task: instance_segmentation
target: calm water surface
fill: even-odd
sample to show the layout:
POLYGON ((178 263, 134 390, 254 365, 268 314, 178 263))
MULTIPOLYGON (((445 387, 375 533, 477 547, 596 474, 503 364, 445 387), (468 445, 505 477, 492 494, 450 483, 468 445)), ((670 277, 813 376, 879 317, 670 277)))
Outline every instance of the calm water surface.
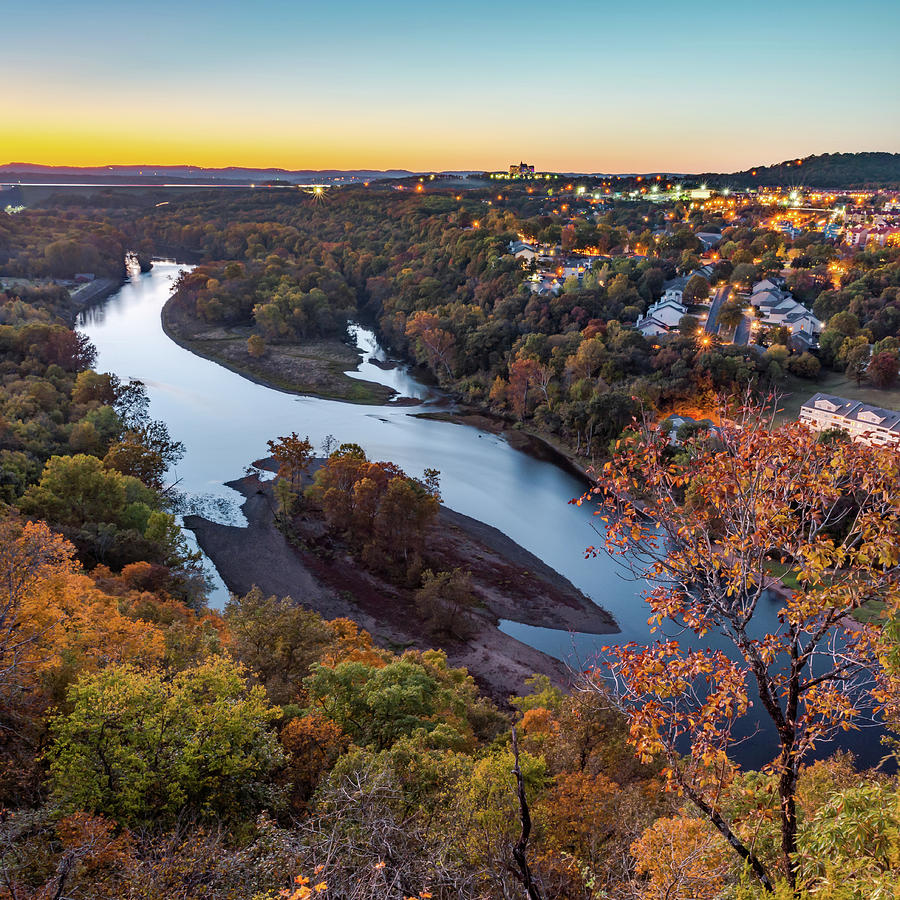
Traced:
MULTIPOLYGON (((240 495, 223 484, 242 475, 249 463, 267 454, 266 441, 295 430, 319 446, 327 435, 361 444, 371 459, 394 461, 411 474, 419 476, 426 467, 440 469, 443 500, 451 508, 496 527, 558 571, 614 616, 622 632, 599 637, 505 622, 502 629, 523 642, 578 666, 586 662, 605 644, 650 640, 646 607, 640 596, 642 585, 623 578, 615 564, 605 557, 585 561, 583 548, 602 542, 590 509, 567 504, 582 493, 581 483, 563 470, 513 449, 502 437, 466 427, 413 416, 442 402, 433 390, 415 380, 404 365, 386 371, 368 361, 387 359, 372 332, 356 325, 350 329, 365 359, 353 376, 390 385, 404 396, 423 400, 422 406, 363 406, 292 395, 258 385, 173 343, 163 332, 159 314, 183 265, 157 261, 149 274, 134 274, 117 294, 81 315, 78 326, 98 348, 98 369, 146 383, 153 417, 166 422, 173 437, 184 442, 187 453, 175 472, 181 488, 207 518, 241 524, 240 495)), ((772 742, 762 733, 739 753, 745 763, 757 766, 771 758, 772 742)), ((842 743, 872 762, 880 756, 872 735, 852 735, 842 743)), ((759 625, 776 631, 775 604, 767 602, 759 625)), ((717 646, 717 638, 681 635, 686 644, 717 646)), ((217 577, 211 603, 221 605, 227 593, 217 577)), ((749 721, 744 733, 749 734, 756 726, 749 721)))

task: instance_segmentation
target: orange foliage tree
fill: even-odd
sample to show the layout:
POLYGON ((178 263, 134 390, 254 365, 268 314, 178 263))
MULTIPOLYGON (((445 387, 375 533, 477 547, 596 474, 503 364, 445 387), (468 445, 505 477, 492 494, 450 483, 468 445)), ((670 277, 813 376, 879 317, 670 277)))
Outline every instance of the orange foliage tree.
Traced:
POLYGON ((39 604, 37 596, 43 583, 50 577, 74 573, 74 547, 61 536, 54 533, 43 523, 24 522, 8 518, 0 522, 0 697, 6 703, 21 689, 37 661, 35 646, 42 636, 41 632, 53 627, 55 620, 48 616, 40 627, 36 627, 30 616, 39 604))
POLYGON ((308 470, 312 460, 313 446, 308 437, 302 439, 295 431, 288 435, 279 437, 275 440, 268 441, 268 449, 278 464, 278 475, 288 481, 294 491, 299 491, 304 473, 308 470))
POLYGON ((455 340, 452 333, 440 327, 440 318, 433 313, 418 310, 409 319, 405 328, 406 336, 414 340, 417 352, 420 357, 426 359, 433 370, 442 367, 448 379, 453 379, 453 365, 455 350, 455 340))
POLYGON ((290 788, 290 802, 295 811, 302 810, 324 774, 331 770, 340 754, 345 751, 349 743, 349 738, 336 722, 318 713, 313 712, 293 719, 285 725, 280 734, 280 740, 287 759, 285 769, 290 788))
POLYGON ((641 894, 647 900, 714 900, 720 896, 730 869, 727 846, 721 835, 712 829, 706 820, 681 816, 657 819, 630 848, 636 862, 637 872, 648 877, 641 894))
MULTIPOLYGON (((818 742, 870 720, 885 693, 880 659, 885 649, 880 626, 855 624, 851 616, 868 603, 898 608, 900 549, 900 453, 853 443, 821 444, 812 431, 797 423, 770 429, 763 410, 746 407, 729 417, 724 411, 716 445, 691 439, 674 458, 665 434, 648 420, 636 424, 632 436, 619 442, 612 460, 603 467, 593 494, 607 528, 605 549, 634 575, 649 580, 650 624, 655 628, 668 621, 699 636, 716 632, 729 651, 686 650, 675 641, 663 640, 645 647, 632 644, 609 650, 607 662, 618 681, 620 701, 629 719, 631 740, 643 759, 664 758, 671 783, 690 798, 711 820, 767 888, 774 886, 767 868, 724 817, 718 798, 733 769, 729 754, 735 743, 733 723, 748 710, 750 684, 755 701, 775 729, 774 756, 770 769, 778 783, 782 865, 789 884, 795 883, 797 827, 796 796, 800 764, 818 742), (775 628, 770 634, 760 621, 772 589, 780 599, 775 628), (786 591, 777 574, 790 571, 797 586, 786 591), (680 756, 687 742, 691 748, 687 758, 680 756)), ((606 690, 597 669, 585 682, 596 691, 606 690)))

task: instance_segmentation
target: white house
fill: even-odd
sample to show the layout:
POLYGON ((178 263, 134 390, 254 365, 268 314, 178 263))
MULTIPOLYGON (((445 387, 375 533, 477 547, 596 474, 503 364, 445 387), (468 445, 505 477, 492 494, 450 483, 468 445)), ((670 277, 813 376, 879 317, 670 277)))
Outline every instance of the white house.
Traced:
POLYGON ((900 447, 900 413, 859 402, 821 393, 817 393, 801 407, 800 420, 816 430, 821 431, 833 428, 839 428, 847 432, 853 440, 872 445, 900 447))
POLYGON ((780 291, 784 284, 784 279, 780 276, 771 276, 758 282, 753 286, 752 291, 753 294, 764 291, 780 291))
MULTIPOLYGON (((677 300, 673 297, 663 295, 656 303, 649 307, 645 315, 646 318, 654 318, 664 323, 671 328, 677 326, 682 316, 687 315, 687 308, 684 304, 680 302, 680 295, 677 300)), ((672 295, 681 293, 673 290, 672 295)))
POLYGON ((687 308, 680 301, 682 295, 680 290, 668 290, 665 295, 648 309, 645 314, 638 318, 635 327, 645 336, 654 336, 672 331, 677 328, 682 317, 687 314, 687 308))
POLYGON ((751 303, 758 311, 763 325, 771 327, 782 326, 788 327, 793 335, 802 332, 810 336, 818 335, 823 330, 823 325, 808 308, 796 301, 789 293, 778 288, 773 281, 767 280, 755 284, 751 298, 751 303))
POLYGON ((672 330, 667 324, 651 316, 640 316, 635 326, 644 337, 652 337, 667 334, 672 330))
POLYGON ((672 303, 681 304, 683 299, 683 291, 678 288, 669 288, 665 290, 658 303, 665 301, 672 303))

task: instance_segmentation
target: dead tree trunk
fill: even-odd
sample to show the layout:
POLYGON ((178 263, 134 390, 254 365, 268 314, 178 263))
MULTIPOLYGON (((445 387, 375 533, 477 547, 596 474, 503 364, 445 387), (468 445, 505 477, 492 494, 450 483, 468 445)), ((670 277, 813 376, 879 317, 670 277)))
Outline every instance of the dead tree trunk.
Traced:
POLYGON ((526 891, 529 900, 543 900, 542 895, 534 880, 528 864, 525 852, 532 825, 524 787, 524 782, 519 762, 519 756, 516 727, 512 727, 512 746, 515 762, 513 771, 516 778, 522 828, 519 839, 513 848, 513 856, 519 868, 519 877, 526 891))

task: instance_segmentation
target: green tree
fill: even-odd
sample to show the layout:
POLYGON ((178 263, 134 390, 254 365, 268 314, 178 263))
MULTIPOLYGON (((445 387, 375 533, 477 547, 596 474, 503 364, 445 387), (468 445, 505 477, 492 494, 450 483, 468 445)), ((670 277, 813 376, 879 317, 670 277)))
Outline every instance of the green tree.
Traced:
POLYGON ((78 454, 70 457, 54 456, 47 463, 38 484, 31 487, 22 498, 21 507, 24 511, 38 516, 56 524, 78 526, 91 522, 107 522, 123 527, 132 527, 143 533, 151 512, 158 504, 156 495, 137 478, 105 469, 100 460, 92 456, 78 454))
POLYGON ((720 309, 716 320, 718 324, 730 330, 736 329, 743 319, 744 313, 744 307, 742 302, 736 299, 732 299, 725 303, 720 309))
POLYGON ((264 596, 256 586, 243 597, 231 594, 223 614, 232 634, 234 654, 260 679, 274 703, 284 704, 296 701, 303 679, 308 675, 313 664, 320 660, 325 650, 335 639, 334 633, 326 621, 314 612, 305 609, 289 597, 264 596))
POLYGON ((710 286, 708 280, 701 275, 695 274, 690 278, 685 286, 683 293, 683 300, 685 304, 690 304, 703 301, 709 297, 710 291, 710 286))
POLYGON ((856 338, 846 338, 839 354, 843 359, 846 374, 854 379, 859 387, 870 366, 871 349, 867 339, 861 335, 856 338))
POLYGON ((224 657, 218 657, 169 677, 158 671, 143 672, 129 665, 112 666, 97 674, 81 677, 67 692, 67 711, 57 715, 50 724, 51 742, 46 754, 52 793, 64 811, 84 810, 105 815, 127 824, 172 820, 182 812, 228 818, 246 817, 266 802, 268 774, 281 762, 281 750, 270 725, 281 713, 267 701, 263 688, 248 686, 246 669, 224 657))
POLYGON ((322 713, 340 726, 357 744, 379 750, 387 749, 403 736, 420 733, 431 746, 457 746, 463 743, 463 735, 439 713, 446 708, 450 697, 448 690, 423 666, 409 659, 400 659, 381 667, 373 667, 360 662, 344 662, 332 668, 317 665, 304 684, 310 703, 309 713, 322 713))

